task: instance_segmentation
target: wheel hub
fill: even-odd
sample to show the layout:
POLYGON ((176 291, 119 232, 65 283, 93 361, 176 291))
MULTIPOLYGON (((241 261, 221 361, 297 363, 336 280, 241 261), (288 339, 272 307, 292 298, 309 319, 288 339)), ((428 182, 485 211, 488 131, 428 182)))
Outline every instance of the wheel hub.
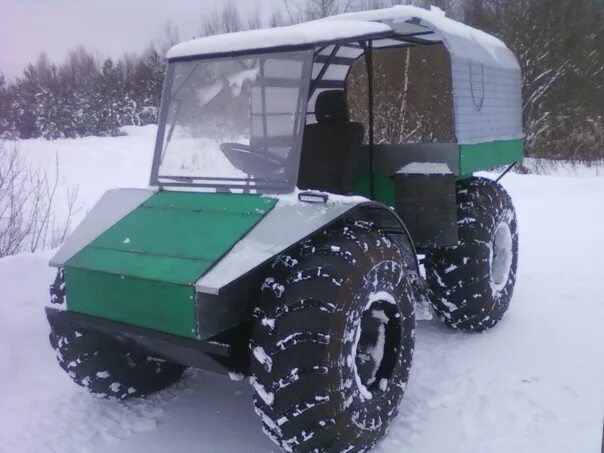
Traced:
POLYGON ((512 234, 509 226, 506 222, 502 222, 496 227, 490 252, 490 281, 492 289, 497 292, 502 290, 508 282, 510 270, 511 270, 513 254, 513 243, 512 234))
POLYGON ((364 399, 371 399, 375 393, 385 391, 392 376, 397 358, 400 352, 401 344, 401 317, 396 304, 386 300, 377 300, 369 303, 362 314, 356 334, 356 341, 353 353, 356 380, 364 399))

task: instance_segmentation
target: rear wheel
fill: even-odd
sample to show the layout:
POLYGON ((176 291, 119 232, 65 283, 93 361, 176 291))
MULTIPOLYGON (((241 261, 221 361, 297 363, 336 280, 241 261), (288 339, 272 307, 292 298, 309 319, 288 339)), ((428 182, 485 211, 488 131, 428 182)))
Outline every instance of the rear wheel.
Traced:
POLYGON ((290 253, 276 258, 271 275, 264 281, 259 307, 255 310, 251 350, 251 381, 255 391, 255 407, 262 420, 264 431, 286 451, 364 451, 372 447, 385 433, 394 416, 406 386, 413 352, 415 324, 412 289, 397 247, 368 223, 356 221, 339 224, 303 243, 290 253))
POLYGON ((432 301, 434 308, 447 325, 462 330, 481 331, 491 327, 498 323, 508 309, 515 283, 518 255, 518 235, 516 214, 510 197, 500 184, 494 181, 484 178, 473 177, 458 181, 457 189, 459 242, 457 246, 443 249, 434 249, 427 251, 425 261, 427 282, 433 294, 432 301))

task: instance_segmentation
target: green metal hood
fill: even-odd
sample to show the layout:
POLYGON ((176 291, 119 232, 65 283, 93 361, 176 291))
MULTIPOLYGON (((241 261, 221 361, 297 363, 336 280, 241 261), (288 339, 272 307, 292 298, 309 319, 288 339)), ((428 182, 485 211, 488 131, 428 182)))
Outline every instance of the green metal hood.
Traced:
POLYGON ((182 336, 197 337, 195 309, 195 282, 204 275, 274 207, 278 200, 258 195, 161 191, 153 195, 98 236, 64 263, 68 309, 74 311, 182 336))

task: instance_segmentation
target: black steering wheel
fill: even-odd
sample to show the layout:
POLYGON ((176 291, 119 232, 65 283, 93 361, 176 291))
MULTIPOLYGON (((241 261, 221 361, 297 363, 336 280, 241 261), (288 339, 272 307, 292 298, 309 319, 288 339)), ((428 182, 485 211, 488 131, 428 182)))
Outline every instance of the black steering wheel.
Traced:
POLYGON ((284 168, 286 163, 286 159, 280 157, 266 152, 249 145, 238 143, 227 142, 219 145, 220 150, 224 153, 230 163, 243 172, 247 174, 267 178, 272 176, 284 168))

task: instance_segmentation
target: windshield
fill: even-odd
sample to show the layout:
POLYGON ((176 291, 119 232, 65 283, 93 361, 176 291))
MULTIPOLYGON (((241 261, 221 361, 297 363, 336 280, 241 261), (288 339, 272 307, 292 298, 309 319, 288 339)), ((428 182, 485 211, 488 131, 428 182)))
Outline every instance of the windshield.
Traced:
POLYGON ((158 134, 152 180, 152 184, 197 186, 227 190, 253 192, 285 192, 294 189, 297 175, 312 56, 311 51, 300 51, 211 60, 184 61, 169 64, 158 134))

